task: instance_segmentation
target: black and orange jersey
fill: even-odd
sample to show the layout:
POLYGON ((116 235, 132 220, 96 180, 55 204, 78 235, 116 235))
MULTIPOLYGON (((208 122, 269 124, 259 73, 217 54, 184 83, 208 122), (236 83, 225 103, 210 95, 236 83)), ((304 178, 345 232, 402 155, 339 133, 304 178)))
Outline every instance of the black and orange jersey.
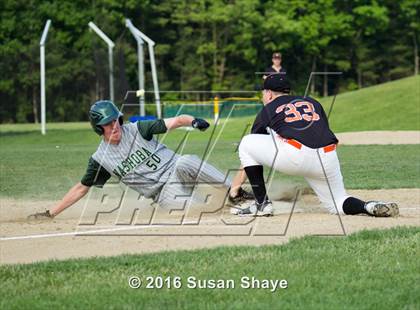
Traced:
POLYGON ((252 127, 251 133, 256 134, 268 134, 267 128, 274 130, 280 136, 284 138, 296 140, 305 145, 311 148, 318 148, 338 143, 338 139, 330 129, 327 117, 321 103, 310 97, 284 95, 277 98, 265 106, 257 116, 252 127))

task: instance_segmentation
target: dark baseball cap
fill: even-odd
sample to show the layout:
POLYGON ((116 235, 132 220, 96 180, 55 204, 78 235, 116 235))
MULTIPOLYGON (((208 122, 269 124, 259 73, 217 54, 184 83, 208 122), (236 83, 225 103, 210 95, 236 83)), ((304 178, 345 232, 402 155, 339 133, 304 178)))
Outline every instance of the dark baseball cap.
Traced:
POLYGON ((274 54, 273 52, 272 58, 282 58, 282 56, 280 52, 275 52, 274 54))
POLYGON ((278 92, 287 93, 291 92, 290 91, 290 84, 284 75, 285 74, 281 74, 277 73, 278 74, 272 74, 266 77, 266 78, 263 83, 263 89, 266 90, 270 90, 278 92))

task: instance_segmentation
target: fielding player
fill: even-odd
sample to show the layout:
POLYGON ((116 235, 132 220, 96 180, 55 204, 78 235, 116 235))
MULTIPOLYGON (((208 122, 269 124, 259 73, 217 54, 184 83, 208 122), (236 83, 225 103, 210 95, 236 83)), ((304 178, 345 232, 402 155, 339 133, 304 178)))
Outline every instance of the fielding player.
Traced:
POLYGON ((185 203, 185 197, 191 197, 195 184, 200 183, 223 185, 230 189, 229 200, 231 204, 238 204, 247 199, 254 199, 253 195, 240 187, 243 178, 240 172, 231 183, 222 172, 194 155, 186 155, 180 156, 153 138, 153 134, 160 134, 179 127, 188 126, 204 131, 210 126, 205 120, 186 115, 182 115, 172 118, 123 124, 123 115, 111 101, 97 101, 90 109, 89 116, 92 127, 98 135, 103 135, 103 139, 95 153, 90 158, 86 172, 81 181, 71 188, 59 203, 50 210, 32 215, 29 218, 52 218, 85 196, 91 186, 103 186, 112 175, 147 198, 151 198, 163 208, 185 203))
POLYGON ((251 133, 243 138, 239 147, 239 156, 248 178, 252 186, 256 201, 245 209, 232 209, 234 214, 256 216, 268 216, 273 214, 272 204, 267 196, 263 175, 263 166, 269 166, 282 173, 303 176, 312 188, 320 200, 330 213, 336 213, 353 215, 358 214, 366 214, 378 217, 398 216, 399 212, 397 204, 377 201, 364 201, 348 195, 345 190, 339 162, 336 151, 338 140, 329 127, 328 120, 321 104, 313 98, 290 95, 290 86, 286 78, 278 74, 272 74, 265 79, 263 85, 263 100, 264 108, 257 116, 253 125, 251 133))

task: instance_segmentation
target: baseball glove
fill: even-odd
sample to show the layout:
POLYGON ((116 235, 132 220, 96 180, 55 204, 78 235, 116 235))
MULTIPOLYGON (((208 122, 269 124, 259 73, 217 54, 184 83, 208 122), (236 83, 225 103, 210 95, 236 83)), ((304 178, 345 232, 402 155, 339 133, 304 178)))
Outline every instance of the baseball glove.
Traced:
POLYGON ((228 202, 232 205, 238 205, 247 201, 248 200, 254 200, 255 198, 253 192, 250 192, 240 187, 238 191, 238 194, 234 197, 232 197, 229 193, 228 198, 228 202))
POLYGON ((35 213, 28 216, 27 218, 30 220, 37 220, 48 219, 52 219, 53 217, 53 215, 51 215, 49 210, 45 210, 47 211, 35 213))
POLYGON ((192 122, 192 127, 201 131, 205 131, 210 125, 208 122, 203 119, 197 118, 195 118, 192 122))

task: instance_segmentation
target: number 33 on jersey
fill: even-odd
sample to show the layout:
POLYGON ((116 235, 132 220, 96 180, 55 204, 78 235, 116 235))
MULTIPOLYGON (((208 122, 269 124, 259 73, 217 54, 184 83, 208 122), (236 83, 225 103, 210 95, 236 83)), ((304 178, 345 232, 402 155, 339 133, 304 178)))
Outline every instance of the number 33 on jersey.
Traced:
POLYGON ((286 114, 285 123, 291 123, 297 121, 303 120, 308 121, 316 121, 320 120, 320 116, 315 111, 314 105, 311 102, 299 100, 301 99, 296 99, 289 103, 283 104, 276 109, 276 113, 281 113, 284 109, 286 114), (299 112, 298 108, 300 108, 303 107, 303 113, 299 112))
POLYGON ((265 106, 257 116, 253 125, 251 133, 256 134, 267 134, 267 128, 274 131, 283 138, 296 140, 305 145, 311 148, 318 148, 339 142, 331 130, 330 130, 327 117, 321 104, 313 98, 309 97, 287 95, 283 95, 276 98, 265 106))

